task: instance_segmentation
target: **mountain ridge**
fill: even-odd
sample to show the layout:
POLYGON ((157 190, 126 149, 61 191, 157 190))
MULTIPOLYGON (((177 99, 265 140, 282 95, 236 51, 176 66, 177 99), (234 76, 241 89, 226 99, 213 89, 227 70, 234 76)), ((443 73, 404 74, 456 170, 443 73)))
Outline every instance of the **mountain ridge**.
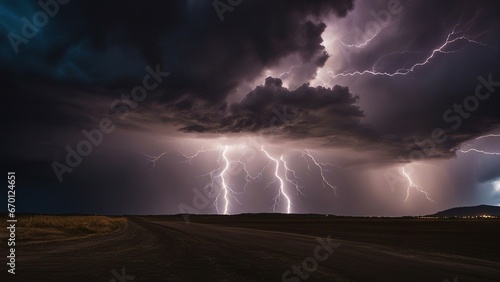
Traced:
POLYGON ((476 206, 456 207, 441 211, 434 214, 427 216, 450 217, 454 217, 475 216, 487 215, 492 216, 500 216, 500 206, 482 205, 478 205, 476 206))

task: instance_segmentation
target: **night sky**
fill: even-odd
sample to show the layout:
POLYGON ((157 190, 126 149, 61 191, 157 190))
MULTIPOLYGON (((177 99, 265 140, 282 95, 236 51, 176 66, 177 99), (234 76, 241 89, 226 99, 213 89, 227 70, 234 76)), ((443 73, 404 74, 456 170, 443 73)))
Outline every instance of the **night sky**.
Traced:
POLYGON ((1 1, 0 84, 3 101, 2 160, 4 171, 16 171, 18 212, 54 213, 173 214, 184 212, 230 214, 264 212, 391 216, 429 214, 452 207, 485 204, 500 205, 500 5, 499 1, 352 1, 246 0, 192 1, 104 1, 52 0, 44 8, 35 1, 1 1))

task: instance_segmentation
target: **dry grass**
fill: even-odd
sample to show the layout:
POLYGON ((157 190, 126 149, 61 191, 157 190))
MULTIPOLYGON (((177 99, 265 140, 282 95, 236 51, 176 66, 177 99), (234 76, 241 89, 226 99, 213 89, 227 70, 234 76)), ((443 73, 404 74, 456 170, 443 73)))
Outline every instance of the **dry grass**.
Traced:
MULTIPOLYGON (((36 215, 34 216, 20 216, 16 225, 16 240, 20 242, 46 241, 51 240, 78 238, 95 234, 103 234, 112 232, 126 226, 127 218, 116 217, 96 216, 58 216, 36 215)), ((0 237, 2 241, 8 236, 6 227, 7 227, 6 220, 0 220, 0 237)))

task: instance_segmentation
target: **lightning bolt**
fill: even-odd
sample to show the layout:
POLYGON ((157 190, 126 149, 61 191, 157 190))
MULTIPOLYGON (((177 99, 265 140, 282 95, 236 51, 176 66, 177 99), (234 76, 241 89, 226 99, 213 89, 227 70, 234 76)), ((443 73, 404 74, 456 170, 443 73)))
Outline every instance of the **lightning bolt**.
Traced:
POLYGON ((141 154, 144 155, 146 158, 147 156, 147 159, 145 163, 145 165, 152 164, 151 169, 150 167, 147 171, 153 170, 156 166, 156 161, 160 159, 163 156, 169 152, 164 152, 158 156, 153 156, 145 154, 141 154))
MULTIPOLYGON (((462 18, 458 21, 447 35, 443 43, 439 46, 432 50, 426 58, 420 62, 414 64, 410 67, 402 67, 394 72, 378 71, 375 69, 381 59, 387 57, 388 55, 399 54, 413 53, 418 51, 410 51, 394 52, 386 55, 380 58, 376 62, 372 67, 371 70, 355 71, 347 71, 336 74, 331 71, 326 72, 331 78, 344 77, 370 74, 368 75, 383 76, 387 76, 391 77, 395 76, 406 75, 412 72, 417 68, 427 64, 438 54, 443 54, 454 53, 459 51, 465 47, 463 47, 453 50, 447 50, 451 44, 460 41, 485 47, 496 48, 481 42, 475 39, 490 31, 484 31, 474 36, 470 36, 466 35, 472 24, 481 11, 478 11, 473 18, 466 23, 462 24, 462 18), (458 28, 463 25, 465 30, 458 30, 458 28)), ((361 44, 360 47, 366 46, 374 37, 363 43, 367 44, 361 44)), ((350 45, 342 44, 347 47, 356 47, 359 45, 350 45)))
MULTIPOLYGON (((500 152, 490 152, 474 148, 469 148, 471 149, 463 150, 457 150, 460 151, 462 153, 467 153, 474 152, 483 154, 488 155, 500 155, 500 152)), ((500 137, 500 134, 487 134, 489 135, 485 135, 477 137, 476 140, 478 140, 486 138, 496 137, 500 137)))
POLYGON ((261 171, 255 176, 251 176, 253 175, 248 171, 246 163, 241 160, 243 153, 237 161, 235 161, 235 162, 240 164, 242 168, 245 173, 245 177, 244 177, 246 182, 243 188, 246 192, 246 188, 249 183, 254 182, 260 181, 263 177, 263 175, 266 169, 270 166, 272 161, 270 160, 267 165, 265 165, 261 171))
POLYGON ((424 190, 421 186, 414 183, 413 182, 408 174, 406 173, 405 168, 404 166, 402 169, 402 172, 408 180, 409 184, 408 188, 407 189, 407 195, 404 201, 406 202, 408 200, 411 188, 415 188, 418 191, 424 194, 428 200, 433 202, 436 203, 435 201, 430 198, 430 194, 424 190))
POLYGON ((219 190, 215 199, 213 205, 216 209, 218 214, 221 213, 217 204, 219 201, 223 201, 223 214, 229 214, 230 198, 232 198, 239 202, 237 198, 233 194, 237 194, 227 183, 227 172, 231 163, 227 156, 229 146, 225 146, 219 146, 214 149, 205 149, 199 150, 193 155, 189 156, 181 153, 186 159, 186 162, 192 164, 192 160, 197 157, 202 153, 212 152, 215 151, 219 151, 217 162, 217 167, 213 170, 200 176, 209 176, 210 180, 208 184, 203 189, 215 189, 219 186, 219 190), (225 161, 223 166, 221 159, 225 161))
MULTIPOLYGON (((335 195, 337 195, 336 191, 336 187, 328 182, 325 177, 324 174, 324 172, 328 170, 324 169, 324 166, 335 166, 329 163, 323 163, 316 161, 316 160, 309 151, 309 150, 306 149, 302 152, 307 156, 308 156, 319 169, 321 178, 322 178, 322 184, 325 189, 327 185, 329 187, 334 190, 335 195)), ((309 162, 308 164, 308 169, 309 167, 309 162)))
POLYGON ((500 153, 498 152, 489 152, 473 148, 466 150, 458 150, 463 153, 475 152, 487 155, 500 155, 500 153))
POLYGON ((263 151, 268 158, 275 163, 275 170, 274 174, 276 179, 278 179, 280 186, 279 192, 277 196, 275 198, 275 202, 273 206, 273 210, 276 211, 276 208, 279 201, 281 197, 281 195, 286 198, 287 206, 287 213, 291 213, 291 201, 285 190, 284 183, 283 179, 279 176, 279 160, 275 158, 274 158, 265 150, 263 144, 261 147, 261 151, 263 151))
POLYGON ((358 44, 350 44, 346 43, 339 38, 334 38, 324 43, 325 46, 331 43, 336 41, 340 43, 342 45, 347 48, 354 48, 361 49, 365 47, 374 39, 379 35, 381 31, 385 29, 389 24, 385 24, 387 25, 382 26, 377 32, 363 42, 358 44))
POLYGON ((483 139, 483 138, 496 137, 500 137, 500 134, 487 134, 489 135, 484 135, 476 138, 476 140, 483 139))
POLYGON ((293 65, 287 72, 283 72, 283 73, 279 75, 279 78, 282 78, 283 76, 287 76, 291 74, 291 73, 294 68, 298 68, 302 66, 303 65, 293 65))
POLYGON ((182 153, 179 153, 187 160, 184 162, 189 162, 191 164, 193 159, 199 156, 199 154, 203 153, 216 151, 220 151, 220 147, 213 149, 202 149, 197 151, 194 155, 188 156, 182 153))
POLYGON ((307 167, 308 171, 307 174, 308 176, 311 172, 310 164, 309 163, 308 159, 307 159, 305 154, 303 150, 301 153, 301 157, 305 160, 307 167))
POLYGON ((297 194, 299 194, 304 195, 301 190, 303 187, 298 184, 298 179, 299 179, 296 174, 295 170, 289 168, 285 160, 283 155, 281 155, 280 159, 282 162, 285 169, 285 174, 284 172, 285 180, 291 184, 296 188, 297 194), (292 179, 289 177, 288 176, 289 173, 291 173, 294 179, 292 179))
MULTIPOLYGON (((284 198, 287 213, 292 213, 292 201, 287 190, 287 184, 292 186, 296 189, 297 195, 304 195, 301 189, 303 188, 299 183, 299 178, 296 171, 289 166, 283 154, 278 158, 273 156, 261 144, 261 150, 269 161, 255 176, 250 172, 246 163, 242 160, 243 154, 236 160, 230 160, 229 153, 231 146, 226 145, 213 148, 197 150, 193 155, 187 155, 179 152, 185 159, 180 162, 187 162, 192 165, 194 159, 205 153, 218 152, 216 163, 216 167, 206 173, 200 175, 200 177, 209 177, 210 181, 202 188, 206 191, 210 188, 210 194, 214 195, 213 206, 219 214, 229 215, 233 200, 241 204, 236 196, 237 192, 232 189, 229 183, 231 173, 230 169, 232 162, 241 165, 242 170, 245 174, 244 178, 246 182, 243 188, 246 191, 247 184, 262 180, 264 174, 269 167, 274 163, 274 175, 273 180, 265 186, 267 187, 274 183, 278 182, 279 186, 278 193, 274 198, 273 211, 277 210, 280 202, 284 198), (283 164, 283 168, 280 167, 281 163, 283 164)), ((329 183, 324 174, 327 170, 324 168, 333 164, 318 162, 308 150, 302 150, 302 156, 306 162, 309 172, 311 169, 310 164, 317 166, 320 172, 323 186, 332 188, 336 195, 336 187, 329 183)), ((158 160, 169 152, 164 152, 157 156, 153 156, 142 154, 147 157, 146 165, 151 164, 150 170, 154 169, 158 160)))
POLYGON ((222 189, 224 197, 224 203, 225 201, 224 208, 224 214, 227 215, 228 213, 229 201, 228 196, 228 192, 230 188, 227 186, 226 181, 224 175, 228 169, 229 167, 230 162, 227 158, 226 154, 229 146, 225 146, 222 153, 222 157, 225 161, 225 166, 219 176, 221 179, 222 189))

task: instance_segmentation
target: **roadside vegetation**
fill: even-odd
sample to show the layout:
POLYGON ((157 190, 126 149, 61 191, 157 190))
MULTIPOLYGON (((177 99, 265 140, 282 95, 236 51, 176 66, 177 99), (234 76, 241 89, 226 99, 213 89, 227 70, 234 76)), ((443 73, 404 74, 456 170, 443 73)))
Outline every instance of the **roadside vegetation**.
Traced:
MULTIPOLYGON (((120 229, 125 227, 127 223, 127 219, 123 217, 91 216, 63 216, 41 215, 17 216, 16 231, 16 241, 24 242, 45 241, 78 238, 98 234, 106 234, 120 229)), ((3 241, 7 239, 7 228, 8 224, 5 219, 0 221, 0 240, 3 241)))

